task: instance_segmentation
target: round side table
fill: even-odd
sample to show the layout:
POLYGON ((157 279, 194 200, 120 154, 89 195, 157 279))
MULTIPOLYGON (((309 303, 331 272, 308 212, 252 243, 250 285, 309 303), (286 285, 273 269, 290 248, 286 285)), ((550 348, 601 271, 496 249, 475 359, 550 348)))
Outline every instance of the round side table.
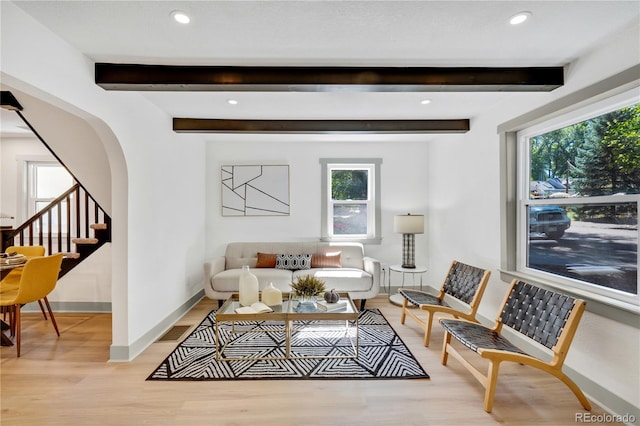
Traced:
MULTIPOLYGON (((400 265, 390 265, 389 268, 389 289, 391 288, 391 284, 392 272, 398 272, 402 274, 402 283, 401 287, 404 288, 405 284, 405 276, 408 274, 412 275, 412 282, 415 287, 415 277, 417 274, 420 278, 420 290, 424 289, 423 288, 423 283, 422 278, 424 273, 427 272, 427 268, 423 266, 417 266, 414 268, 405 268, 400 265)), ((389 300, 391 303, 399 306, 403 305, 404 298, 400 294, 396 293, 389 295, 389 300)))

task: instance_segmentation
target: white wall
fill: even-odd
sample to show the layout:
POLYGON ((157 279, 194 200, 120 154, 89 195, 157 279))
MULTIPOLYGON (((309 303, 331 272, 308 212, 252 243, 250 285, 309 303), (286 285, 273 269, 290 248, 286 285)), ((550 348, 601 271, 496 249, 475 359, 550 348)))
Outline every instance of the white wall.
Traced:
MULTIPOLYGON (((524 113, 640 63, 640 29, 637 24, 611 38, 610 42, 568 66, 564 88, 542 96, 523 96, 520 102, 496 105, 471 122, 472 131, 465 135, 464 142, 456 143, 438 140, 429 145, 428 166, 430 172, 428 178, 429 254, 429 282, 438 282, 443 277, 449 262, 454 258, 492 269, 492 276, 479 310, 479 315, 486 319, 494 320, 507 288, 507 283, 500 281, 500 211, 499 150, 497 126, 524 113), (452 173, 453 164, 460 173, 452 173)), ((604 397, 598 394, 604 389, 621 399, 612 399, 600 401, 614 410, 634 408, 637 419, 640 412, 640 385, 637 379, 640 375, 640 335, 637 315, 623 314, 617 318, 606 318, 593 312, 588 306, 564 366, 582 376, 582 382, 590 382, 593 386, 591 396, 604 397)))
POLYGON ((86 121, 91 126, 102 143, 109 159, 112 195, 112 283, 113 327, 112 358, 127 359, 135 356, 158 331, 157 325, 173 314, 202 289, 201 275, 204 247, 204 187, 205 183, 203 143, 181 143, 181 139, 171 131, 171 119, 137 93, 106 92, 93 83, 93 63, 11 3, 1 1, 1 77, 4 84, 43 100, 86 121))
MULTIPOLYGON (((264 143, 260 141, 229 142, 211 141, 207 146, 207 257, 223 255, 226 244, 231 241, 285 241, 318 240, 320 236, 321 205, 320 201, 321 179, 320 158, 383 158, 381 168, 382 244, 369 244, 365 246, 365 253, 388 264, 401 263, 401 235, 393 233, 393 216, 397 214, 423 214, 427 212, 428 153, 431 136, 425 138, 424 142, 368 141, 350 141, 347 135, 331 137, 324 141, 308 141, 302 136, 287 138, 282 142, 264 143), (240 164, 288 164, 290 168, 290 217, 222 217, 221 212, 221 165, 239 165, 240 164)), ((426 235, 416 235, 416 264, 426 264, 428 257, 426 235)), ((448 140, 460 139, 458 135, 441 137, 448 140)))

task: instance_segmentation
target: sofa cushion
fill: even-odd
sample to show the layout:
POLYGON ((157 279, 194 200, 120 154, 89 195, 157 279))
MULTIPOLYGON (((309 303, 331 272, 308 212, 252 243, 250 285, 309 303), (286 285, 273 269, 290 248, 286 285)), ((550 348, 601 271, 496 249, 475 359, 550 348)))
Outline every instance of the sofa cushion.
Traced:
POLYGON ((264 253, 258 252, 257 257, 256 268, 275 268, 276 264, 277 255, 274 253, 264 253))
POLYGON ((301 270, 310 269, 311 265, 311 254, 278 254, 276 258, 276 269, 301 270))
POLYGON ((321 269, 298 270, 293 272, 293 280, 306 275, 312 275, 324 281, 326 290, 334 288, 344 291, 366 291, 371 289, 373 284, 372 275, 360 269, 352 268, 319 268, 321 269))
POLYGON ((257 258, 257 252, 268 253, 283 253, 290 254, 313 253, 331 254, 337 252, 341 252, 341 263, 342 267, 364 269, 364 261, 363 263, 364 250, 361 243, 337 243, 319 242, 233 242, 228 244, 225 253, 226 264, 224 269, 241 269, 245 264, 255 269, 257 258))
MULTIPOLYGON (((292 272, 288 270, 283 270, 271 268, 260 268, 250 270, 258 279, 260 289, 266 288, 271 282, 277 288, 286 292, 290 291, 290 284, 292 281, 292 272)), ((211 280, 212 287, 215 291, 226 292, 238 292, 239 284, 239 279, 242 269, 229 269, 218 273, 211 280)))
POLYGON ((335 252, 328 254, 318 253, 314 253, 311 258, 311 268, 341 268, 341 252, 335 252))

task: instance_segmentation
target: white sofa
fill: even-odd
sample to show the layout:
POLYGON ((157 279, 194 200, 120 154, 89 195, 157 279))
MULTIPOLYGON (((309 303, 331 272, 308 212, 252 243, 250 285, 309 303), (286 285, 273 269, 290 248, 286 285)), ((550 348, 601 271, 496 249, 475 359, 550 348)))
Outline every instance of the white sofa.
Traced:
POLYGON ((243 266, 247 264, 258 279, 261 290, 271 283, 284 292, 291 291, 290 285, 297 277, 310 274, 324 280, 326 288, 349 293, 352 299, 361 301, 359 306, 363 310, 366 299, 375 297, 379 292, 381 277, 381 266, 379 260, 364 256, 364 246, 359 243, 298 242, 234 242, 228 244, 224 256, 218 257, 204 263, 205 282, 204 287, 206 296, 212 299, 217 299, 221 303, 238 290, 240 273, 243 266), (339 266, 319 267, 298 270, 280 269, 272 267, 256 267, 258 260, 258 253, 264 254, 312 255, 316 255, 318 260, 323 257, 318 255, 330 256, 339 254, 339 266))

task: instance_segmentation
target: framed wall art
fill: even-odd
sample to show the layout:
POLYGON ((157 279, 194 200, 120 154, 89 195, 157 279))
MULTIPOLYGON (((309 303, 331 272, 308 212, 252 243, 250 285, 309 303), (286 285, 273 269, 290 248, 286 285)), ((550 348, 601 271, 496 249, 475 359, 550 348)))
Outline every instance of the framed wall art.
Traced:
POLYGON ((221 172, 222 194, 221 198, 222 206, 222 216, 288 216, 290 212, 289 165, 222 165, 221 172))

